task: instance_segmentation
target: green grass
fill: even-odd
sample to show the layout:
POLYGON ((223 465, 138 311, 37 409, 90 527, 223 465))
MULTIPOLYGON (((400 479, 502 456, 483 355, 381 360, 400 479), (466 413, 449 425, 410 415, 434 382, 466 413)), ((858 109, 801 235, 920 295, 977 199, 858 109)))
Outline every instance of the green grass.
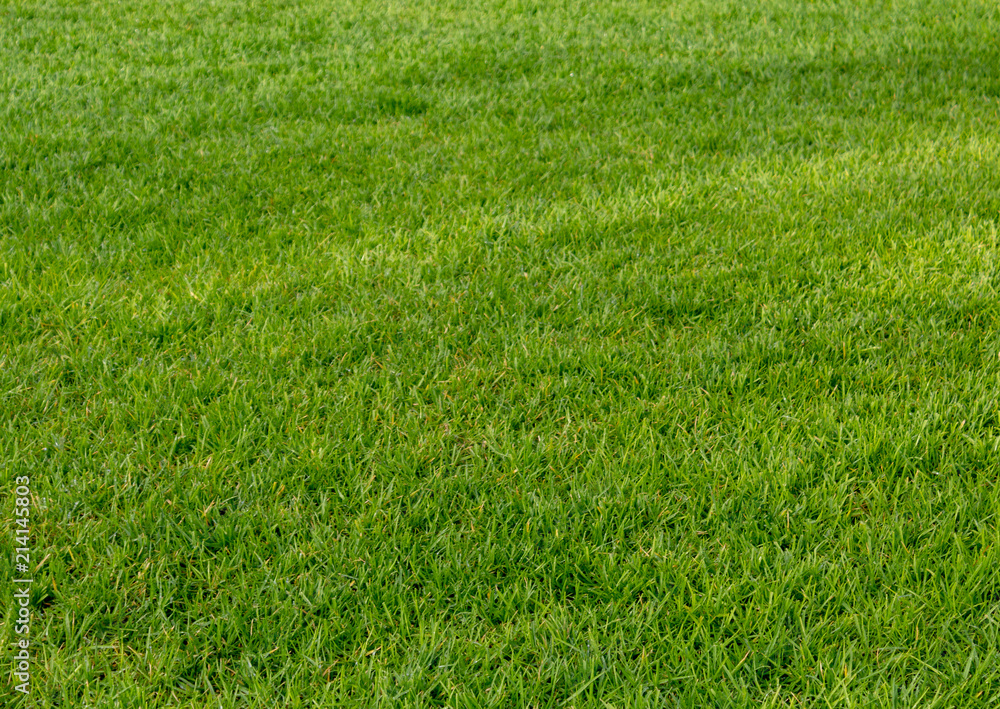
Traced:
MULTIPOLYGON (((0 458, 4 463, 2 557, 14 559, 14 476, 32 477, 32 694, 23 702, 5 679, 5 702, 35 707, 863 707, 968 707, 1000 705, 1000 298, 1000 11, 992 1, 500 1, 14 2, 0 4, 0 458)), ((4 648, 14 640, 12 591, 2 590, 4 648)), ((1 590, 17 575, 0 563, 1 590)))

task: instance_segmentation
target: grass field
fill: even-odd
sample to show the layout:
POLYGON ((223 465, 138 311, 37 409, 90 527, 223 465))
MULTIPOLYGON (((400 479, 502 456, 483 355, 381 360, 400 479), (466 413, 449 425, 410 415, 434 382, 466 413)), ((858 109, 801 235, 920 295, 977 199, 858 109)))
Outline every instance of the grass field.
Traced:
POLYGON ((1000 10, 993 1, 697 1, 386 0, 31 2, 0 3, 0 495, 4 705, 29 707, 982 707, 1000 705, 1000 233, 1000 10), (31 478, 31 691, 26 698, 14 688, 15 480, 31 478))

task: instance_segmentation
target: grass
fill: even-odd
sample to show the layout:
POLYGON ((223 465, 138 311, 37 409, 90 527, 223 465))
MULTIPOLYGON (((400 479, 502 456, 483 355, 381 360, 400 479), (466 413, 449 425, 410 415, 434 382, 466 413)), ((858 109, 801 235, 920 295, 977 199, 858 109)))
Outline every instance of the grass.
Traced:
MULTIPOLYGON (((568 1, 23 2, 0 5, 0 453, 5 463, 3 556, 14 558, 14 476, 32 478, 32 691, 26 700, 5 683, 6 702, 35 707, 551 707, 782 706, 985 707, 1000 704, 1000 402, 1000 233, 1000 13, 992 2, 568 1)), ((7 592, 0 635, 11 648, 15 604, 7 592)), ((0 564, 1 589, 17 576, 0 564)))

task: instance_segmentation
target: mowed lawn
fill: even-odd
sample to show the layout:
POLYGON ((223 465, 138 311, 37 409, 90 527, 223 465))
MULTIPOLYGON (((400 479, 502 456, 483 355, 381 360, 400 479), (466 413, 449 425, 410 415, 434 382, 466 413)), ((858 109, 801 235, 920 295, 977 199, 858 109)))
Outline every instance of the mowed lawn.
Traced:
POLYGON ((988 707, 1000 703, 1000 9, 985 1, 337 0, 14 2, 0 4, 0 433, 3 581, 3 703, 28 707, 988 707), (31 477, 32 687, 27 700, 13 689, 15 476, 31 477))

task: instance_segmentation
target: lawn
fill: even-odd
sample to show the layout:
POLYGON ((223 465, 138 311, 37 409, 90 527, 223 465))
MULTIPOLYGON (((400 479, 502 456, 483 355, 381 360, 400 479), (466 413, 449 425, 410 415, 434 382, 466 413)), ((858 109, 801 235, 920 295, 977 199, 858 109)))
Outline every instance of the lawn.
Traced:
POLYGON ((485 0, 15 1, 0 3, 0 495, 3 704, 27 707, 902 707, 982 707, 1000 705, 1000 8, 987 0, 860 2, 825 0, 485 0), (16 488, 30 479, 30 636, 18 635, 16 488), (15 641, 30 637, 30 693, 15 689, 15 641))

